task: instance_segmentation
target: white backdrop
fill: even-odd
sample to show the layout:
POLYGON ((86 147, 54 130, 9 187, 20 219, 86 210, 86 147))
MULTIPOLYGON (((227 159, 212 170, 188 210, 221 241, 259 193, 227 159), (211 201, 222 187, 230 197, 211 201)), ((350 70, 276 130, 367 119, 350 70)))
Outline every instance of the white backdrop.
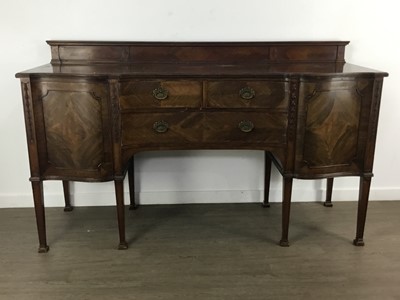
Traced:
MULTIPOLYGON (((44 41, 50 39, 160 41, 273 41, 296 40, 348 40, 352 42, 346 49, 346 61, 391 73, 384 84, 373 181, 371 193, 371 200, 400 200, 400 172, 395 168, 400 167, 400 143, 399 138, 400 90, 395 88, 400 82, 400 23, 396 1, 386 0, 340 0, 332 1, 310 0, 282 0, 278 1, 256 0, 205 0, 199 1, 177 0, 116 0, 112 1, 96 0, 1 0, 0 5, 0 34, 1 38, 0 73, 0 136, 2 143, 0 149, 0 207, 32 206, 28 160, 19 83, 14 77, 15 73, 50 61, 50 49, 44 41)), ((142 153, 136 157, 137 188, 141 203, 246 202, 260 201, 263 187, 263 153, 248 151, 174 151, 168 152, 142 153)), ((94 184, 74 183, 73 189, 75 205, 114 205, 113 183, 94 184)), ((293 201, 320 201, 326 184, 322 181, 296 181, 293 193, 293 201)), ((335 181, 334 200, 357 200, 358 179, 354 178, 341 178, 335 181)), ((46 206, 59 206, 63 204, 61 182, 45 182, 46 206)), ((280 201, 281 178, 274 169, 273 175, 271 201, 280 201)))

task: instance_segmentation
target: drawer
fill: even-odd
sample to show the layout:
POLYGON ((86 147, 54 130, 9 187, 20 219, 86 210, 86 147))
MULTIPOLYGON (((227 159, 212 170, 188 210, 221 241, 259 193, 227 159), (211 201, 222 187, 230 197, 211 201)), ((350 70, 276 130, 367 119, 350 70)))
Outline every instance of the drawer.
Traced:
POLYGON ((264 108, 287 109, 288 105, 289 91, 289 82, 284 80, 280 81, 264 80, 266 81, 210 81, 207 85, 207 107, 224 108, 264 108))
POLYGON ((282 144, 286 143, 287 120, 287 114, 283 113, 255 112, 209 112, 204 115, 204 129, 203 138, 204 142, 217 143, 228 143, 259 144, 282 144))
POLYGON ((122 110, 128 109, 159 108, 196 108, 201 106, 202 98, 202 82, 192 81, 143 81, 123 81, 120 85, 120 106, 122 110))
POLYGON ((176 113, 138 113, 122 114, 122 143, 124 146, 129 145, 145 145, 152 146, 162 144, 184 144, 196 142, 200 142, 202 133, 202 121, 203 115, 200 113, 193 113, 180 112, 176 113))
POLYGON ((207 144, 215 144, 222 148, 224 143, 247 144, 286 144, 287 114, 283 113, 255 112, 177 112, 175 113, 131 113, 122 115, 122 142, 123 146, 136 145, 152 147, 156 147, 168 144, 174 144, 203 143, 205 149, 207 144))

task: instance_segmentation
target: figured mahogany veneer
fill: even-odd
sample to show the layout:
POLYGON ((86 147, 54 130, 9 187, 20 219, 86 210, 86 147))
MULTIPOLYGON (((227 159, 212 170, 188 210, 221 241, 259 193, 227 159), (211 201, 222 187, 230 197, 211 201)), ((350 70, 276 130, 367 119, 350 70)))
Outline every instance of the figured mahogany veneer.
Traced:
POLYGON ((266 151, 264 206, 268 206, 270 170, 272 160, 283 176, 282 233, 281 246, 289 246, 288 235, 292 184, 294 178, 314 179, 327 178, 327 195, 325 205, 331 206, 333 178, 339 176, 360 176, 360 188, 357 229, 354 245, 364 245, 363 236, 372 171, 382 84, 386 73, 344 63, 345 42, 262 42, 200 43, 49 41, 52 56, 51 63, 16 75, 21 81, 34 201, 39 237, 39 253, 49 250, 46 239, 43 180, 57 179, 63 181, 66 206, 65 210, 71 210, 68 181, 115 181, 120 244, 118 249, 126 249, 123 192, 123 180, 128 170, 131 208, 135 208, 133 170, 133 156, 140 151, 176 149, 249 149, 266 151))
POLYGON ((200 108, 202 101, 202 90, 203 92, 202 82, 196 81, 186 81, 188 80, 172 81, 168 80, 162 81, 143 81, 138 80, 136 81, 129 81, 121 82, 120 89, 120 107, 122 111, 132 109, 171 108, 200 108), (155 98, 153 91, 160 88, 168 92, 168 94, 159 96, 160 98, 167 97, 164 99, 159 99, 155 98))

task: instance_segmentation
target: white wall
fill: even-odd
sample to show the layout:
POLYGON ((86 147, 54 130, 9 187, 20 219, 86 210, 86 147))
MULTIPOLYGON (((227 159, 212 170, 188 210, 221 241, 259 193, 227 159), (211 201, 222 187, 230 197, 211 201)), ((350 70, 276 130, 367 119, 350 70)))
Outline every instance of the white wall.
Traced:
MULTIPOLYGON (((310 0, 284 0, 276 1, 248 0, 244 1, 224 0, 205 0, 199 1, 177 0, 116 0, 112 1, 96 0, 25 0, 1 0, 0 5, 0 33, 1 41, 0 70, 0 135, 2 143, 0 149, 0 207, 32 206, 27 154, 19 82, 13 77, 16 72, 49 62, 50 50, 44 40, 51 39, 162 41, 268 41, 299 40, 350 40, 346 55, 347 61, 389 72, 391 77, 385 79, 380 119, 371 200, 400 200, 400 176, 395 167, 400 167, 400 149, 398 117, 400 113, 400 90, 395 88, 400 82, 400 35, 398 29, 400 25, 396 1, 382 0, 340 0, 332 1, 310 0)), ((257 201, 261 199, 263 175, 263 153, 247 151, 182 151, 178 152, 146 153, 138 155, 136 162, 137 183, 142 203, 257 201)), ((113 183, 94 184, 76 183, 73 188, 76 205, 114 205, 113 183)), ((322 198, 323 181, 295 181, 293 201, 316 201, 322 198)), ((358 180, 354 178, 341 178, 336 181, 334 196, 335 200, 353 200, 357 198, 358 180)), ((45 182, 46 206, 62 206, 61 183, 45 182)), ((274 170, 272 185, 272 201, 280 201, 281 178, 274 170)))

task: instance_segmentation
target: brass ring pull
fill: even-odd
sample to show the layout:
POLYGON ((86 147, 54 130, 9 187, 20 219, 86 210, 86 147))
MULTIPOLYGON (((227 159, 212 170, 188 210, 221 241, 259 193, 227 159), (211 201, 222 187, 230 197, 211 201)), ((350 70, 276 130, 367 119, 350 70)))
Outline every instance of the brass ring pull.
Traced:
POLYGON ((255 97, 255 92, 252 88, 248 87, 243 87, 239 92, 240 97, 245 100, 249 100, 255 97))
POLYGON ((246 133, 250 132, 254 129, 254 125, 251 121, 247 120, 242 120, 244 121, 239 122, 238 127, 241 131, 246 133))
POLYGON ((160 133, 164 133, 168 130, 169 126, 170 125, 166 122, 162 120, 163 121, 158 121, 153 124, 153 128, 156 132, 160 133))
POLYGON ((158 100, 165 100, 168 96, 168 90, 162 87, 159 87, 153 90, 153 96, 158 100))

